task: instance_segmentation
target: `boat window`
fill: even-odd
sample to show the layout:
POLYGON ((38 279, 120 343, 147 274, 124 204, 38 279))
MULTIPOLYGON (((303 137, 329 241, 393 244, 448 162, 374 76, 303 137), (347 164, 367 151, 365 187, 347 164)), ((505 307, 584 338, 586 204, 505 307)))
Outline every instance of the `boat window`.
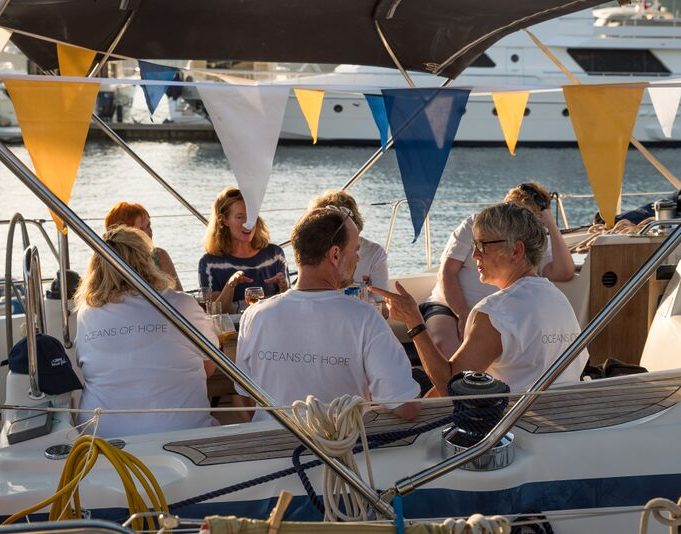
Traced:
POLYGON ((469 67, 475 67, 492 68, 497 65, 492 60, 487 54, 483 53, 476 58, 474 62, 469 67))
POLYGON ((591 75, 606 75, 649 74, 656 74, 662 76, 670 75, 669 69, 649 50, 641 49, 600 49, 578 48, 569 48, 566 50, 585 72, 591 75))

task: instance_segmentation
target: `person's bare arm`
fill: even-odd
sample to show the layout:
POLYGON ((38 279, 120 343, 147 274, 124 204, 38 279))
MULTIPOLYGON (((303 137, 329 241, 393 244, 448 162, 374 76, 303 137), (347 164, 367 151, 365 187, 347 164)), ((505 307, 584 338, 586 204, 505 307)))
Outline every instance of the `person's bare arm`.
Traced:
POLYGON ((217 367, 215 363, 211 360, 204 360, 203 362, 204 368, 206 375, 207 378, 213 375, 217 367))
POLYGON ((462 288, 459 282, 458 275, 463 265, 463 262, 452 258, 447 258, 441 265, 438 275, 438 283, 445 297, 446 302, 450 309, 457 315, 458 323, 458 332, 459 340, 463 341, 466 322, 470 311, 465 300, 462 288))
MULTIPOLYGON (((425 330, 417 335, 413 339, 425 371, 441 395, 447 395, 447 384, 453 375, 463 370, 485 371, 495 359, 501 355, 502 349, 501 337, 499 333, 492 325, 487 314, 477 313, 474 317, 468 335, 461 346, 451 358, 447 359, 433 342, 429 333, 425 330)), ((370 288, 384 297, 393 319, 404 322, 409 329, 413 328, 423 322, 422 318, 415 301, 398 282, 396 286, 398 293, 393 293, 375 288, 370 288)))
POLYGON ((183 291, 182 285, 180 281, 173 262, 168 253, 168 252, 161 248, 156 248, 156 252, 159 263, 159 268, 165 273, 169 275, 174 279, 175 283, 175 289, 178 291, 183 291))
POLYGON ((419 413, 421 408, 421 404, 417 402, 407 402, 390 411, 394 414, 399 417, 408 421, 412 421, 417 417, 419 413))
POLYGON ((214 300, 219 300, 222 304, 223 311, 226 313, 230 313, 234 311, 233 302, 235 287, 241 283, 248 283, 253 281, 252 278, 245 276, 244 271, 236 271, 230 278, 223 288, 221 292, 213 292, 210 297, 214 300))
POLYGON ((552 261, 545 266, 542 271, 541 275, 552 281, 570 281, 574 276, 575 269, 571 254, 565 241, 562 236, 555 220, 549 209, 541 210, 540 218, 548 230, 551 243, 552 253, 552 261))

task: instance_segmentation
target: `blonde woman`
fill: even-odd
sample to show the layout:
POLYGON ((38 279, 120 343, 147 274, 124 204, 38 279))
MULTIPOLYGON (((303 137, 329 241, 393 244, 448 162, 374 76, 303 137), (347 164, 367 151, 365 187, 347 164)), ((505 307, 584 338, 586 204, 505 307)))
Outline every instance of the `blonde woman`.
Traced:
MULTIPOLYGON (((215 371, 215 364, 206 358, 162 315, 98 254, 94 253, 76 294, 77 316, 76 357, 84 377, 84 389, 80 403, 81 409, 209 408, 205 379, 215 371)), ((178 311, 217 346, 218 340, 207 317, 191 296, 173 290, 173 279, 158 269, 152 258, 153 243, 143 231, 120 224, 105 232, 103 238, 123 260, 153 287, 178 311)), ((97 434, 106 437, 212 426, 214 422, 207 412, 186 412, 111 414, 102 414, 97 434)), ((90 414, 79 414, 80 424, 90 418, 90 414)))
POLYGON ((199 261, 199 278, 201 286, 211 288, 212 300, 220 300, 224 310, 238 311, 245 308, 244 295, 246 287, 259 286, 263 288, 266 297, 285 291, 289 288, 289 278, 286 260, 283 250, 278 246, 269 242, 269 232, 263 220, 259 216, 254 228, 250 230, 244 227, 247 218, 245 203, 239 189, 229 187, 222 191, 214 201, 209 222, 204 240, 205 255, 199 261))
MULTIPOLYGON (((433 340, 444 354, 453 354, 463 341, 466 322, 471 309, 481 300, 496 291, 495 287, 481 280, 473 254, 473 227, 476 215, 471 215, 461 222, 451 235, 442 254, 437 282, 428 301, 421 305, 421 312, 433 340)), ((537 267, 539 275, 553 281, 569 281, 574 275, 574 266, 571 255, 551 213, 550 206, 551 198, 546 189, 536 182, 527 182, 511 188, 505 197, 504 202, 513 202, 529 209, 543 224, 549 235, 546 249, 537 267)))
MULTIPOLYGON (((153 233, 151 225, 149 213, 142 205, 135 203, 123 202, 119 202, 112 207, 105 217, 104 223, 106 231, 110 229, 114 226, 123 224, 129 226, 142 230, 150 239, 153 239, 153 233)), ((175 268, 174 264, 167 251, 159 247, 155 247, 152 253, 152 257, 157 267, 164 272, 171 276, 175 282, 175 289, 182 291, 182 286, 175 268)))

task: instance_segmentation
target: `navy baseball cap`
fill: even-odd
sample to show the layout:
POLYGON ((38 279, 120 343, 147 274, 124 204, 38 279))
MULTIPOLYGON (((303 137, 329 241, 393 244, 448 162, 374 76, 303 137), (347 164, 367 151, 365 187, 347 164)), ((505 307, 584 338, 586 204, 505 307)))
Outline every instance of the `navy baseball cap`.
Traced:
MULTIPOLYGON (((50 395, 57 395, 82 388, 80 381, 74 370, 61 342, 52 336, 41 334, 36 334, 38 380, 40 391, 50 395)), ((9 368, 13 373, 28 375, 28 347, 27 340, 25 336, 13 346, 8 356, 9 368)))

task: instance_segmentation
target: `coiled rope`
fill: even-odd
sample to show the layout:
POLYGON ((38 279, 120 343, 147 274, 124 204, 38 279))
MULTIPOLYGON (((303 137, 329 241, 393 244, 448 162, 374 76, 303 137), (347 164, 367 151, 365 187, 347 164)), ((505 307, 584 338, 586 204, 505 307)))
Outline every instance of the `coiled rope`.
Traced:
MULTIPOLYGON (((168 506, 159 484, 149 469, 133 455, 125 451, 117 449, 105 440, 94 436, 84 435, 76 440, 66 462, 55 494, 48 498, 7 518, 2 524, 10 524, 51 504, 48 521, 79 519, 83 516, 80 504, 79 484, 95 465, 100 454, 104 455, 115 469, 121 479, 126 495, 130 514, 153 512, 168 512, 168 506), (140 483, 146 493, 151 504, 151 511, 136 488, 135 479, 140 483)), ((138 518, 133 523, 132 527, 137 530, 142 530, 144 519, 138 518)), ((147 527, 154 530, 154 517, 146 517, 147 527)))
POLYGON ((670 534, 676 534, 681 524, 681 497, 676 503, 670 500, 663 498, 654 498, 647 502, 641 516, 639 534, 647 534, 648 530, 648 523, 651 514, 661 524, 669 527, 670 534), (663 515, 664 512, 669 513, 668 518, 663 515))
MULTIPOLYGON (((297 401, 293 403, 292 414, 295 421, 327 455, 337 459, 352 471, 361 477, 353 452, 356 443, 360 438, 363 449, 368 451, 368 443, 363 420, 363 409, 364 399, 359 396, 344 395, 335 399, 329 405, 324 405, 310 394, 305 401, 297 401)), ((324 488, 323 497, 325 521, 368 521, 367 503, 354 489, 331 469, 327 465, 324 470, 324 488), (346 512, 341 511, 341 502, 346 512)), ((370 486, 374 488, 374 483, 369 454, 365 454, 366 468, 370 486)))

